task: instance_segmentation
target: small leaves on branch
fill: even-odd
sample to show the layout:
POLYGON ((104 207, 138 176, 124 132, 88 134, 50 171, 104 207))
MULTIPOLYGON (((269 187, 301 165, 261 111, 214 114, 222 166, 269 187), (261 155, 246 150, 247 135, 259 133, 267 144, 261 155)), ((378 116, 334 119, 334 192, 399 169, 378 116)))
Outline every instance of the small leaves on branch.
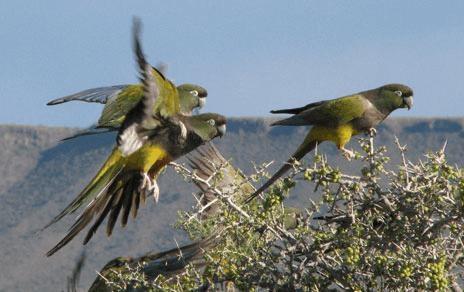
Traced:
POLYGON ((422 160, 415 162, 407 160, 407 147, 396 140, 397 150, 401 155, 401 164, 393 169, 385 166, 389 160, 385 147, 374 148, 374 134, 359 140, 362 151, 355 157, 364 163, 358 174, 348 174, 329 164, 323 155, 314 155, 312 164, 294 163, 292 172, 273 186, 263 197, 248 204, 241 204, 246 196, 245 185, 253 192, 250 182, 265 176, 267 164, 256 168, 258 172, 250 176, 238 175, 227 185, 221 184, 224 180, 224 167, 231 167, 230 163, 216 167, 211 177, 205 179, 179 163, 174 167, 188 180, 205 186, 196 197, 201 198, 207 191, 215 195, 206 205, 200 200, 193 211, 181 213, 178 226, 188 232, 194 241, 213 236, 216 244, 207 247, 201 262, 188 263, 185 269, 171 277, 161 276, 151 280, 148 285, 154 289, 178 290, 233 286, 241 290, 266 289, 323 291, 336 288, 355 291, 378 290, 459 290, 459 283, 463 283, 464 225, 464 169, 446 162, 445 148, 426 154, 422 160), (285 206, 285 201, 297 184, 302 184, 307 190, 307 205, 298 209, 285 206), (213 203, 218 207, 215 213, 202 216, 213 203))

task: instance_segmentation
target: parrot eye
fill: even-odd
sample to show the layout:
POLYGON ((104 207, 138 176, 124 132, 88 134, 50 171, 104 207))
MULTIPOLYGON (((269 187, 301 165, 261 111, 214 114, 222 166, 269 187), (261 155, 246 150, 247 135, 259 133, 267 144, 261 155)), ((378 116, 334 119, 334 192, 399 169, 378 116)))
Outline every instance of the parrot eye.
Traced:
POLYGON ((400 90, 393 92, 400 97, 401 97, 403 93, 401 92, 403 91, 398 91, 400 90))
POLYGON ((197 90, 194 90, 190 91, 191 94, 196 97, 196 96, 200 95, 199 94, 197 90))
POLYGON ((213 119, 211 119, 207 121, 208 124, 212 126, 215 126, 215 120, 213 119))

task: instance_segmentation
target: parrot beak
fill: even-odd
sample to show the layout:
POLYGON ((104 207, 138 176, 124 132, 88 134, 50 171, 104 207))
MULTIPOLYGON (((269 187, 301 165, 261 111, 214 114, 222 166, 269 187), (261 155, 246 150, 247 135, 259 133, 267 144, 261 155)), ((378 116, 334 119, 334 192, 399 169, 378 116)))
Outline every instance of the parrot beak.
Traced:
POLYGON ((409 111, 412 108, 413 104, 413 96, 407 96, 409 97, 404 97, 403 99, 403 103, 408 109, 409 111))
POLYGON ((226 132, 226 125, 224 124, 218 127, 217 128, 218 132, 220 137, 224 136, 226 132))
POLYGON ((206 97, 200 97, 199 99, 198 106, 200 109, 203 108, 206 102, 206 97))

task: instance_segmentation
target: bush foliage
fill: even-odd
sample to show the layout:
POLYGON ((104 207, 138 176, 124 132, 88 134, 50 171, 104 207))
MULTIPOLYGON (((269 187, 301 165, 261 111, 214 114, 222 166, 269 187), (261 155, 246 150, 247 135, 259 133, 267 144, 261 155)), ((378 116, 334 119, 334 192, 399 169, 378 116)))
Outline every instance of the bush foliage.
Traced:
POLYGON ((105 285, 114 290, 205 290, 212 288, 248 290, 264 289, 325 291, 331 289, 359 291, 374 290, 439 290, 458 289, 462 281, 464 218, 464 169, 446 163, 445 146, 439 151, 426 154, 421 161, 412 162, 407 159, 407 149, 397 141, 397 147, 403 158, 402 163, 395 168, 387 168, 388 157, 384 147, 374 147, 374 136, 359 139, 362 150, 355 158, 363 163, 359 175, 347 174, 330 164, 323 155, 316 154, 311 165, 295 162, 291 174, 274 185, 265 195, 247 204, 241 204, 252 191, 250 181, 257 181, 267 177, 266 165, 256 167, 256 173, 246 177, 240 172, 224 171, 231 164, 210 162, 208 176, 183 165, 175 165, 178 172, 201 188, 196 209, 191 212, 182 212, 177 226, 185 230, 194 242, 193 249, 191 245, 160 254, 120 263, 117 269, 104 269, 102 275, 105 285), (307 204, 299 209, 284 206, 285 198, 290 195, 296 184, 303 184, 308 195, 307 204), (321 197, 317 201, 310 198, 321 197), (158 264, 158 271, 153 269, 158 264))

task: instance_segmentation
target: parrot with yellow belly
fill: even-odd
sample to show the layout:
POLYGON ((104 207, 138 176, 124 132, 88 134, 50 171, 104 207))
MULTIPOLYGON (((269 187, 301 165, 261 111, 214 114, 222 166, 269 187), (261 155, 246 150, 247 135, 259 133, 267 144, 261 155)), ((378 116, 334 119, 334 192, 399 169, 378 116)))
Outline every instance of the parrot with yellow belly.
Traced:
POLYGON ((106 217, 108 217, 106 233, 110 236, 118 218, 121 214, 121 225, 126 226, 130 212, 135 219, 141 201, 143 202, 149 193, 158 201, 159 191, 156 179, 162 168, 170 162, 175 160, 214 138, 225 134, 226 126, 226 120, 224 116, 213 113, 208 113, 190 116, 180 113, 179 95, 176 87, 157 70, 146 61, 141 46, 139 38, 141 24, 138 20, 134 20, 133 34, 134 38, 134 50, 139 69, 140 78, 143 88, 143 98, 125 116, 118 133, 116 140, 117 144, 108 158, 96 175, 84 189, 48 226, 56 222, 66 215, 74 212, 82 206, 87 206, 71 227, 68 233, 57 245, 47 252, 47 256, 51 256, 69 242, 82 230, 94 220, 84 240, 84 245, 88 242, 106 217))
POLYGON ((261 187, 250 196, 246 201, 247 203, 264 191, 291 168, 292 162, 302 159, 307 153, 311 151, 319 144, 325 141, 332 141, 337 147, 348 158, 353 157, 353 152, 344 147, 350 140, 352 136, 369 132, 386 118, 393 111, 400 108, 411 108, 413 103, 413 90, 408 86, 401 84, 388 84, 378 88, 330 100, 327 100, 311 103, 303 107, 270 111, 274 114, 292 114, 293 116, 273 123, 272 126, 312 126, 302 143, 287 162, 261 187))

